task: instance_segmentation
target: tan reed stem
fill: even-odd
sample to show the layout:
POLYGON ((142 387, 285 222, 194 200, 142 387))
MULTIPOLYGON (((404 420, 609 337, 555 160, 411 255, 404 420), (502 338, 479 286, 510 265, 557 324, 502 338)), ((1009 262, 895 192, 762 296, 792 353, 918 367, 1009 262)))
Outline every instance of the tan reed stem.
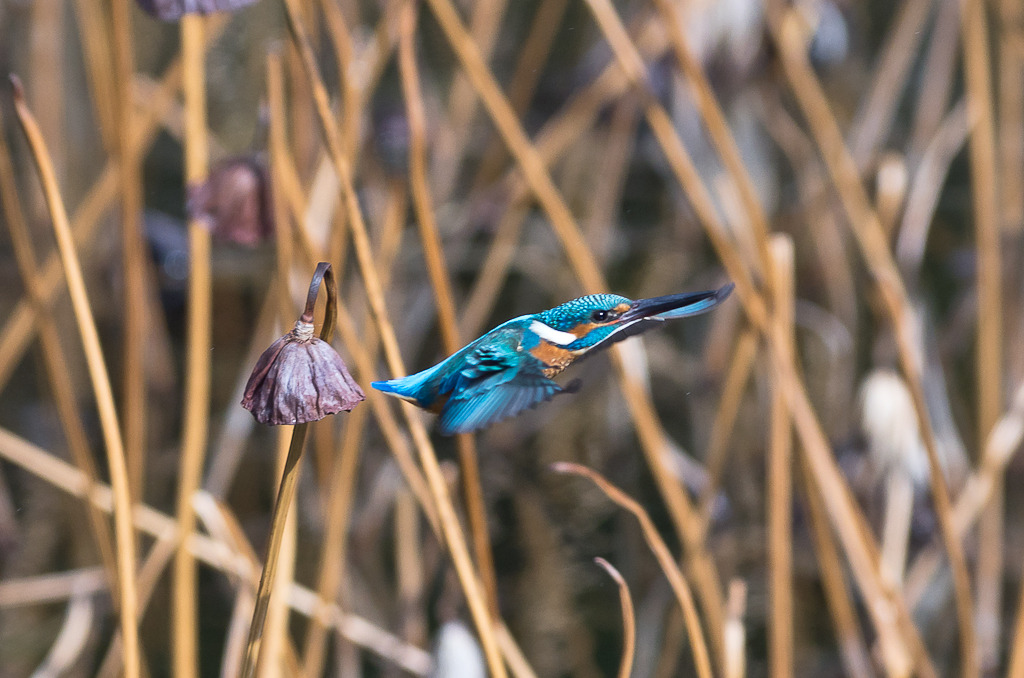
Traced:
MULTIPOLYGON (((548 0, 537 5, 530 27, 519 51, 519 57, 507 89, 509 101, 517 115, 522 115, 534 94, 569 4, 569 0, 548 0)), ((506 157, 507 152, 500 139, 494 138, 488 145, 477 168, 474 182, 473 193, 493 181, 506 157)))
MULTIPOLYGON (((355 191, 350 167, 340 146, 340 138, 323 83, 318 70, 307 31, 300 19, 296 0, 284 0, 289 28, 300 55, 305 73, 311 87, 321 131, 340 180, 343 201, 348 215, 356 256, 374 317, 378 325, 388 363, 393 373, 404 374, 404 368, 393 327, 389 320, 378 275, 375 268, 366 228, 355 191)), ((494 635, 494 629, 480 585, 473 570, 472 562, 437 460, 418 415, 407 405, 403 410, 412 433, 439 516, 442 529, 479 634, 489 669, 496 678, 504 678, 506 673, 494 635)))
MULTIPOLYGON (((309 424, 303 423, 293 427, 281 426, 276 431, 275 477, 281 478, 273 511, 266 557, 256 595, 253 613, 247 636, 240 675, 246 677, 274 678, 282 673, 290 643, 288 639, 288 608, 286 599, 280 593, 293 581, 297 533, 294 513, 295 495, 301 470, 299 465, 309 424)), ((276 270, 278 281, 277 298, 279 324, 286 329, 293 317, 292 274, 298 249, 308 258, 312 255, 311 246, 302 247, 302 235, 296 227, 305 201, 295 167, 291 165, 287 149, 287 116, 284 95, 281 53, 275 49, 267 54, 267 81, 269 112, 270 175, 273 187, 283 187, 274 194, 274 237, 276 270), (291 196, 288 207, 300 209, 294 222, 290 219, 282 195, 287 192, 291 196), (293 177, 292 184, 281 180, 287 173, 293 177)), ((333 278, 333 274, 325 283, 330 294, 321 333, 329 342, 336 311, 333 278)), ((307 301, 306 311, 315 311, 307 301)), ((294 106, 293 111, 300 111, 302 107, 294 106)))
MULTIPOLYGON (((164 534, 158 537, 142 561, 138 571, 139 615, 140 620, 144 616, 160 578, 174 554, 176 546, 173 536, 164 534)), ((118 678, 122 673, 123 637, 117 632, 109 645, 106 653, 95 675, 99 678, 118 678)))
POLYGON ((116 98, 114 86, 112 59, 109 50, 111 39, 106 31, 104 11, 97 11, 96 4, 87 0, 75 0, 75 20, 79 27, 78 34, 81 38, 83 54, 83 64, 92 96, 90 97, 95 113, 100 135, 103 141, 103 147, 111 153, 115 152, 117 147, 116 98))
MULTIPOLYGON (((210 346, 211 336, 211 304, 210 234, 201 223, 191 220, 188 226, 189 244, 189 286, 187 308, 186 365, 181 462, 176 512, 182 535, 191 534, 195 523, 191 497, 199 486, 207 442, 211 370, 210 346)), ((185 152, 185 179, 187 189, 199 186, 207 178, 208 152, 206 116, 204 35, 207 20, 200 15, 188 14, 181 20, 181 51, 184 77, 183 88, 186 115, 185 152)), ((198 627, 196 563, 183 542, 175 558, 173 596, 173 667, 175 678, 192 678, 198 671, 197 633, 198 627)))
POLYGON ((594 561, 605 570, 614 581, 618 589, 623 623, 623 649, 617 678, 630 678, 632 671, 636 642, 636 626, 633 602, 627 584, 619 571, 603 558, 597 557, 594 561))
MULTIPOLYGON (((64 62, 67 44, 64 39, 65 27, 66 2, 33 2, 28 8, 30 14, 31 26, 28 37, 28 57, 26 67, 29 74, 27 99, 34 104, 36 118, 43 138, 47 140, 50 150, 50 160, 58 184, 66 180, 68 140, 65 123, 65 97, 69 91, 64 62)), ((37 201, 39 193, 32 193, 31 214, 39 218, 44 204, 37 201)))
MULTIPOLYGON (((342 108, 341 121, 343 132, 343 147, 349 155, 350 161, 354 167, 357 162, 359 147, 362 98, 356 76, 354 57, 353 38, 338 4, 329 0, 320 0, 319 5, 323 12, 327 28, 332 39, 342 90, 342 108)), ((381 21, 388 21, 386 12, 381 21)))
MULTIPOLYGON (((770 618, 768 622, 770 675, 776 678, 792 677, 794 669, 793 615, 794 609, 792 548, 793 534, 792 515, 793 473, 791 420, 787 406, 787 400, 780 387, 772 388, 766 489, 768 537, 769 592, 771 604, 770 618)), ((790 236, 777 234, 771 238, 770 251, 772 258, 772 318, 776 334, 786 342, 781 348, 793 363, 796 359, 794 332, 794 247, 790 236)))
MULTIPOLYGON (((60 339, 59 331, 45 300, 45 282, 36 260, 29 230, 17 191, 14 168, 5 135, 0 134, 0 203, 10 236, 12 249, 30 301, 33 305, 44 364, 54 397, 57 411, 71 457, 84 474, 91 486, 97 482, 97 472, 91 448, 77 405, 67 357, 60 339)), ((118 588, 117 564, 112 536, 107 522, 98 509, 90 507, 88 518, 111 592, 117 605, 118 588)), ((0 118, 0 130, 4 124, 0 118)))
POLYGON ((692 159, 681 142, 667 112, 643 87, 646 77, 644 64, 639 52, 629 38, 610 4, 601 0, 588 0, 588 5, 612 46, 619 66, 630 84, 641 89, 644 95, 645 115, 660 144, 673 171, 687 191, 691 204, 736 288, 736 292, 758 327, 766 325, 766 313, 764 303, 756 289, 749 267, 742 257, 739 250, 726 234, 710 194, 703 182, 692 159))
MULTIPOLYGON (((515 245, 528 212, 529 190, 517 170, 510 170, 502 180, 513 196, 501 220, 472 290, 468 296, 460 326, 462 336, 472 336, 479 333, 504 282, 515 253, 515 245)), ((538 133, 535 145, 545 163, 550 166, 593 126, 600 112, 616 97, 621 97, 627 88, 626 78, 613 63, 594 81, 571 99, 538 133)), ((662 32, 653 28, 654 20, 646 23, 647 29, 639 39, 639 47, 643 53, 659 54, 666 48, 662 32)), ((486 156, 476 179, 478 185, 485 185, 498 168, 488 169, 486 156)), ((494 165, 499 165, 505 152, 502 140, 498 139, 494 141, 502 150, 491 155, 494 165)), ((552 0, 544 4, 538 20, 548 18, 547 11, 562 1, 552 0)), ((514 81, 510 87, 510 103, 516 112, 516 90, 514 81)))
MULTIPOLYGON (((316 591, 321 600, 336 600, 342 592, 338 590, 344 580, 348 553, 348 541, 345 537, 356 489, 357 473, 366 424, 371 409, 359 406, 347 418, 343 439, 334 470, 326 486, 330 488, 330 496, 326 510, 327 516, 316 591)), ((310 618, 311 625, 306 634, 303 656, 303 664, 306 676, 322 676, 327 647, 326 639, 327 606, 323 606, 310 618)))
MULTIPOLYGON (((109 161, 71 218, 72 235, 78 243, 90 241, 110 203, 116 198, 120 175, 116 162, 109 161)), ((17 304, 0 332, 0 388, 6 385, 17 362, 29 345, 35 330, 34 312, 31 302, 26 299, 17 304)), ((181 63, 175 62, 167 68, 159 86, 133 128, 133 134, 138 135, 134 145, 143 153, 155 138, 156 125, 173 103, 173 98, 181 78, 181 63)), ((54 252, 42 265, 42 289, 46 304, 51 306, 60 288, 63 273, 58 255, 54 252)), ((210 20, 210 33, 207 37, 207 44, 217 36, 224 27, 224 21, 210 20)))
POLYGON ((881 224, 872 208, 828 102, 807 59, 803 30, 796 15, 789 13, 770 21, 774 39, 783 56, 784 69, 816 140, 830 175, 838 191, 858 245, 878 287, 885 309, 895 331, 900 362, 910 389, 929 463, 931 488, 941 532, 951 563, 960 633, 962 672, 965 678, 976 676, 978 667, 969 574, 964 554, 953 526, 951 502, 921 384, 922 362, 913 311, 892 257, 881 224))
MULTIPOLYGON (((278 565, 286 538, 289 545, 288 550, 294 558, 294 522, 289 520, 300 471, 299 465, 309 424, 304 422, 291 428, 283 427, 279 429, 281 443, 288 441, 287 446, 282 445, 283 454, 280 487, 275 501, 265 562, 256 595, 256 602, 249 631, 244 661, 241 673, 242 678, 253 678, 263 665, 267 675, 275 673, 266 662, 278 660, 281 652, 272 652, 267 649, 272 644, 280 651, 287 643, 286 603, 282 605, 277 615, 284 615, 269 627, 271 634, 264 633, 275 589, 283 592, 278 594, 277 603, 284 603, 283 590, 291 580, 291 576, 277 576, 283 572, 287 575, 287 568, 279 572, 278 565)), ((307 298, 304 317, 312 318, 318 289, 322 283, 327 293, 326 311, 319 335, 321 340, 330 343, 337 320, 337 300, 336 285, 330 264, 321 262, 317 266, 307 298)), ((287 295, 288 284, 281 284, 282 297, 287 295)), ((276 71, 272 55, 270 72, 276 71)))
MULTIPOLYGON (((447 354, 453 354, 461 347, 454 301, 440 237, 435 219, 427 173, 426 118, 415 55, 415 31, 417 16, 417 4, 410 0, 403 5, 399 33, 399 66, 406 105, 410 136, 409 177, 414 208, 430 282, 434 294, 443 344, 447 354)), ((486 507, 480 480, 475 439, 472 434, 462 434, 456 437, 463 483, 463 489, 477 567, 483 583, 491 613, 496 620, 499 615, 496 578, 487 525, 486 507)), ((454 91, 452 97, 453 109, 456 103, 454 91)))
MULTIPOLYGON (((988 31, 985 5, 977 2, 962 2, 963 58, 968 118, 971 125, 968 147, 971 171, 971 186, 977 255, 977 290, 978 300, 976 369, 978 408, 978 446, 983 447, 1002 410, 1003 338, 1002 277, 999 178, 995 145, 995 126, 990 68, 988 31)), ((977 614, 978 658, 982 671, 987 672, 998 667, 1000 651, 1003 575, 1004 488, 1000 479, 981 519, 976 579, 977 587, 977 614)), ((1011 192, 1020 194, 1021 190, 1017 185, 1011 192)))
POLYGON ((1018 234, 1024 226, 1024 191, 1019 190, 1024 183, 1024 108, 1024 92, 1018 85, 1024 73, 1024 69, 1014 46, 1013 37, 1024 20, 1024 12, 1019 4, 1010 0, 1001 0, 996 4, 998 21, 993 25, 999 33, 998 56, 998 147, 999 179, 998 192, 1000 199, 1002 229, 1018 234))
POLYGON ((12 77, 15 91, 15 107, 24 132, 31 148, 48 206, 83 347, 100 417, 114 497, 115 542, 118 570, 120 628, 124 639, 125 675, 129 678, 138 678, 140 671, 140 652, 136 621, 137 599, 135 576, 135 540, 131 522, 132 507, 123 448, 112 391, 95 323, 91 310, 67 215, 44 140, 32 114, 24 100, 19 82, 12 77))
MULTIPOLYGON (((465 74, 457 70, 448 91, 447 108, 447 123, 438 130, 435 145, 436 151, 432 160, 431 174, 439 201, 446 202, 456 187, 465 157, 477 108, 477 94, 465 74)), ((500 27, 502 18, 506 11, 508 0, 480 0, 473 3, 469 19, 469 35, 485 60, 489 59, 493 51, 500 27)))
MULTIPOLYGON (((399 667, 416 675, 426 675, 429 668, 429 657, 426 652, 407 644, 363 617, 342 611, 333 603, 318 600, 315 593, 293 582, 286 594, 294 610, 304 616, 309 617, 317 606, 325 604, 331 608, 330 623, 345 638, 394 663, 399 667)), ((113 512, 114 499, 110 487, 97 482, 91 493, 87 493, 88 483, 81 471, 0 427, 0 457, 22 468, 71 496, 79 498, 107 513, 113 512)), ((195 532, 183 539, 197 559, 241 582, 243 586, 252 587, 256 570, 248 549, 243 553, 235 545, 195 532)), ((137 530, 158 539, 177 539, 178 524, 173 518, 146 505, 136 505, 133 519, 137 530)), ((210 495, 199 493, 196 498, 210 495)))
POLYGON ((282 673, 300 675, 300 670, 290 672, 285 669, 292 645, 288 637, 289 606, 285 597, 277 592, 286 591, 294 579, 297 533, 295 512, 296 490, 301 472, 300 461, 309 424, 301 424, 295 427, 281 426, 274 432, 277 440, 275 471, 282 478, 271 522, 267 556, 256 595, 252 624, 249 629, 241 675, 245 677, 275 678, 282 673), (301 432, 302 438, 296 441, 295 433, 299 426, 307 427, 301 432))
POLYGON ((913 131, 909 148, 912 153, 920 153, 928 142, 934 137, 943 119, 947 115, 960 50, 959 40, 961 32, 960 2, 943 3, 938 6, 930 43, 924 59, 915 110, 911 127, 913 131))
POLYGON ((720 488, 722 475, 725 469, 729 450, 729 443, 740 408, 744 392, 757 355, 758 337, 753 331, 748 330, 741 333, 737 342, 715 414, 711 430, 711 434, 704 460, 708 481, 698 501, 699 510, 702 517, 704 532, 710 527, 713 506, 720 488))
MULTIPOLYGON (((401 435, 395 415, 386 405, 386 397, 371 389, 366 395, 382 433, 402 473, 425 513, 436 534, 440 535, 439 519, 426 482, 416 465, 407 440, 401 435)), ((367 383, 375 378, 374 357, 377 350, 378 336, 357 337, 354 330, 356 323, 339 297, 338 302, 338 329, 342 344, 352 357, 360 381, 367 383)), ((375 255, 375 259, 387 276, 400 244, 400 229, 404 226, 405 198, 397 200, 387 216, 379 252, 375 255)), ((279 59, 272 54, 268 58, 268 93, 272 111, 283 110, 283 89, 281 85, 279 59)), ((291 170, 285 140, 272 124, 270 138, 271 154, 275 161, 274 168, 291 170)), ((293 195, 284 201, 292 212, 276 217, 286 223, 289 216, 297 225, 302 237, 307 237, 304 227, 302 197, 293 195)), ((285 183, 276 187, 284 193, 294 192, 299 184, 285 183)), ((311 260, 308 265, 316 265, 311 260)))
POLYGON ((901 3, 881 48, 868 93, 858 112, 850 134, 850 152, 860 168, 867 166, 880 143, 884 143, 889 133, 906 82, 918 53, 919 45, 925 33, 924 26, 931 12, 933 3, 928 0, 907 0, 901 3))
POLYGON ((701 678, 711 678, 712 674, 710 657, 690 587, 652 521, 642 506, 594 470, 578 464, 566 462, 558 462, 551 466, 554 471, 561 473, 569 473, 588 478, 598 486, 606 496, 621 507, 634 515, 640 525, 644 538, 666 576, 681 607, 689 636, 697 674, 701 678))
POLYGON ((402 637, 409 642, 419 645, 428 643, 428 633, 427 610, 423 602, 426 579, 426 568, 423 555, 420 516, 413 496, 403 489, 395 495, 394 511, 395 535, 394 539, 395 563, 401 632, 402 637))
MULTIPOLYGON (((934 670, 904 604, 885 588, 877 570, 876 546, 870 538, 863 515, 858 510, 836 465, 827 440, 818 422, 807 393, 793 365, 781 351, 782 343, 774 338, 767 323, 765 302, 756 291, 733 244, 726 239, 709 194, 664 109, 655 102, 647 101, 648 120, 680 183, 684 188, 724 267, 737 286, 737 294, 749 321, 769 338, 773 367, 786 384, 786 392, 792 399, 789 405, 805 456, 846 551, 881 637, 892 643, 904 641, 923 675, 934 675, 934 670)), ((642 61, 637 57, 631 43, 625 42, 615 46, 621 64, 635 85, 643 81, 642 61)))
MULTIPOLYGON (((428 483, 417 467, 407 439, 401 434, 398 422, 393 412, 387 405, 386 397, 373 389, 365 393, 382 433, 391 451, 411 490, 416 497, 435 533, 441 537, 440 517, 433 501, 428 483)), ((360 381, 365 382, 373 379, 376 372, 369 353, 363 346, 353 329, 352 319, 343 304, 339 304, 339 333, 343 345, 352 357, 360 381)))
MULTIPOLYGON (((760 260, 756 269, 769 276, 772 253, 769 248, 769 227, 767 218, 758 198, 757 190, 744 162, 713 91, 687 40, 678 6, 670 0, 655 0, 655 4, 665 23, 677 61, 691 89, 693 99, 701 115, 713 144, 737 188, 740 200, 752 229, 760 260)), ((621 44, 622 38, 629 42, 624 28, 609 0, 587 0, 604 33, 613 44, 621 44), (620 36, 616 41, 610 38, 615 32, 620 36)))
POLYGON ((146 268, 147 254, 142 225, 143 198, 141 156, 131 137, 135 112, 133 90, 135 75, 130 0, 114 0, 111 9, 111 33, 113 40, 113 72, 117 87, 117 156, 121 171, 122 264, 124 277, 124 321, 122 420, 130 490, 139 501, 143 499, 146 456, 147 370, 145 355, 149 325, 147 314, 148 278, 146 268))
MULTIPOLYGON (((496 82, 474 46, 449 0, 428 0, 433 12, 447 36, 449 42, 477 90, 492 119, 521 168, 530 187, 545 211, 575 273, 586 291, 594 293, 608 288, 589 248, 563 198, 555 186, 540 154, 530 141, 496 82)), ((676 478, 666 468, 664 459, 665 437, 653 408, 649 395, 625 366, 620 347, 613 347, 611 355, 647 461, 674 521, 674 526, 683 542, 696 579, 717 657, 722 657, 721 633, 724 616, 724 602, 714 565, 700 539, 700 522, 695 510, 676 478)), ((737 289, 752 299, 756 293, 741 263, 733 256, 737 289)), ((721 252, 732 252, 721 241, 721 252)))
POLYGON ((852 678, 870 678, 875 675, 872 666, 871 657, 861 631, 860 624, 844 571, 844 565, 828 521, 827 510, 818 491, 814 487, 814 480, 809 466, 803 459, 799 464, 812 536, 816 552, 823 589, 839 646, 839 652, 845 669, 852 678))

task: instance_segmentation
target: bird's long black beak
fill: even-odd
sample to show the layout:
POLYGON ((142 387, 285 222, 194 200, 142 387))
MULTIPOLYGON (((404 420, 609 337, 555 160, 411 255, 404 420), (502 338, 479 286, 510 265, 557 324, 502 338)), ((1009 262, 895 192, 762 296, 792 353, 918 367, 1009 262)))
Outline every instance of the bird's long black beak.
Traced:
POLYGON ((620 316, 620 322, 628 322, 641 319, 651 319, 662 320, 685 317, 702 313, 712 309, 728 297, 734 288, 734 284, 730 283, 716 290, 668 295, 634 301, 629 309, 620 316))

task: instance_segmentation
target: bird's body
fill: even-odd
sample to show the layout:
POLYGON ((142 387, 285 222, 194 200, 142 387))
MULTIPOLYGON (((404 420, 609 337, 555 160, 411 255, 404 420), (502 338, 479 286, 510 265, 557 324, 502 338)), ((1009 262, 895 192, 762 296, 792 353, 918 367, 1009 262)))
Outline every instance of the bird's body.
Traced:
POLYGON ((519 413, 564 391, 552 378, 571 364, 589 353, 655 326, 656 322, 705 312, 724 300, 732 290, 732 284, 718 290, 632 301, 618 295, 600 294, 581 297, 544 312, 517 317, 498 326, 433 367, 407 377, 371 383, 373 387, 440 414, 439 431, 446 435, 473 431, 519 413))

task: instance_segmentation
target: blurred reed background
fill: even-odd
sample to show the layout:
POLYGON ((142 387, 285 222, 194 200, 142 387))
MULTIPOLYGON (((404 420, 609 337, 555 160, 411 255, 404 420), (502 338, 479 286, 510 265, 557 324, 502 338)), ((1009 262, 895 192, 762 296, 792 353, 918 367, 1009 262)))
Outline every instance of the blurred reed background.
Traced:
POLYGON ((16 113, 9 86, 0 100, 0 676, 236 676, 240 669, 289 432, 257 425, 237 403, 256 356, 292 325, 316 261, 332 262, 341 297, 335 343, 369 398, 362 406, 311 426, 263 638, 262 676, 354 676, 726 676, 1024 675, 1024 615, 1020 614, 1024 527, 1018 448, 1024 431, 1024 318, 1018 269, 1024 226, 1024 7, 1014 0, 766 1, 261 0, 237 12, 159 23, 128 1, 0 0, 0 74, 19 73, 26 100, 16 113), (735 297, 711 315, 670 325, 572 369, 583 389, 469 438, 430 435, 430 418, 368 389, 369 381, 422 369, 503 320, 605 288, 634 298, 716 287, 731 279, 735 297), (46 150, 27 144, 21 125, 33 115, 46 150), (36 162, 56 180, 41 191, 36 162))

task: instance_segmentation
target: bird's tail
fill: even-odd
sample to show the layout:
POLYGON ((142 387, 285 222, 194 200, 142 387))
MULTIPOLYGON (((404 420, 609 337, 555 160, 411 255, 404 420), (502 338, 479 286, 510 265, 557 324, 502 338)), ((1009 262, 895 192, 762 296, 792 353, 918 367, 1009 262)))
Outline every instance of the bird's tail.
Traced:
POLYGON ((370 383, 373 388, 380 391, 403 399, 423 407, 428 406, 425 390, 426 385, 435 374, 437 366, 409 376, 383 381, 375 381, 370 383))

